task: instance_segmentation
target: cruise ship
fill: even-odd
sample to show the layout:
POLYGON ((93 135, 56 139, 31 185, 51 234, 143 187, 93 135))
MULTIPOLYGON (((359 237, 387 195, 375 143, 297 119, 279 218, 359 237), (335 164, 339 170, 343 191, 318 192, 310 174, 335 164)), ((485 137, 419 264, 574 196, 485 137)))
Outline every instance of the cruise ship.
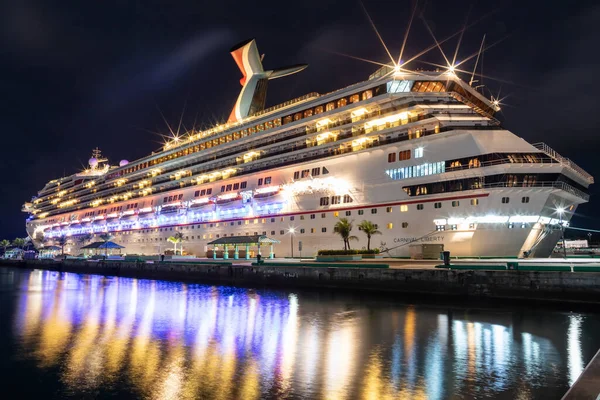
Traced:
POLYGON ((227 122, 203 131, 191 131, 169 140, 160 151, 134 161, 111 165, 96 148, 86 170, 49 182, 25 205, 27 232, 37 245, 64 236, 71 237, 70 254, 81 254, 78 237, 92 235, 97 238, 108 232, 127 254, 157 255, 173 248, 167 239, 178 231, 183 233, 183 251, 205 258, 211 242, 222 237, 263 235, 278 241, 273 250, 275 257, 288 257, 302 241, 302 256, 315 255, 319 249, 342 249, 344 244, 333 228, 341 217, 354 222, 352 249, 367 248, 367 237, 355 227, 363 220, 374 222, 382 234, 373 236, 370 245, 389 257, 408 257, 412 244, 441 244, 455 256, 548 257, 578 206, 589 200, 588 188, 594 181, 591 175, 543 143, 532 144, 503 128, 496 116, 501 104, 484 96, 450 70, 407 71, 391 65, 381 67, 367 79, 327 94, 311 93, 265 109, 266 93, 269 80, 300 72, 306 64, 265 71, 254 39, 235 46, 230 52, 242 72, 241 91, 227 122))

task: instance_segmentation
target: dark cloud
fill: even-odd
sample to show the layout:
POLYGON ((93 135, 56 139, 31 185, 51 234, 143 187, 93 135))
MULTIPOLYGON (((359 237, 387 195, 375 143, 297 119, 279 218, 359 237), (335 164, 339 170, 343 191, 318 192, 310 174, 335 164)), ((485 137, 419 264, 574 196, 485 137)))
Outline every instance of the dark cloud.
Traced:
POLYGON ((233 40, 231 32, 224 30, 203 32, 190 39, 185 41, 172 50, 153 54, 150 58, 141 59, 129 59, 116 69, 98 88, 101 92, 98 96, 96 106, 112 108, 120 107, 136 98, 145 96, 149 93, 165 89, 171 85, 191 70, 205 65, 210 62, 210 55, 217 49, 221 50, 228 47, 233 40))

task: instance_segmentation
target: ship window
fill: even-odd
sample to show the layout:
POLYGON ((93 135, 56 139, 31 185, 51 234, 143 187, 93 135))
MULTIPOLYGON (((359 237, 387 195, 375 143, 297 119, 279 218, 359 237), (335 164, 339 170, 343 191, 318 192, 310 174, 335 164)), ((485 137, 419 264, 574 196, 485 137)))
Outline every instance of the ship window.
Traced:
POLYGON ((335 103, 333 102, 331 102, 326 104, 326 111, 330 111, 335 109, 335 103))
POLYGON ((372 90, 368 90, 364 92, 363 92, 362 96, 362 100, 366 100, 371 98, 373 97, 373 93, 372 90))
POLYGON ((327 168, 326 167, 322 167, 322 174, 328 174, 329 172, 327 168))
POLYGON ((408 206, 406 205, 401 205, 400 207, 400 211, 403 212, 407 212, 408 210, 408 206))
POLYGON ((434 204, 434 208, 438 209, 442 207, 442 203, 440 202, 435 202, 434 204))
POLYGON ((310 219, 315 219, 316 218, 315 214, 311 214, 310 217, 310 219))
POLYGON ((287 124, 292 122, 292 116, 286 116, 283 120, 283 124, 287 124))
POLYGON ((351 216, 351 211, 346 211, 345 214, 347 216, 351 216))
POLYGON ((371 209, 371 214, 376 214, 377 213, 377 209, 376 208, 372 208, 374 209, 371 209))
POLYGON ((315 107, 314 112, 315 116, 317 114, 323 113, 323 106, 317 106, 318 107, 315 107))
POLYGON ((522 197, 522 203, 529 203, 529 197, 522 197))
POLYGON ((300 171, 295 171, 293 176, 293 180, 294 178, 295 180, 300 178, 300 171))
POLYGON ((423 156, 423 147, 419 147, 414 149, 414 158, 422 158, 423 156))
POLYGON ((237 183, 233 184, 233 190, 238 190, 240 185, 240 183, 237 183))
POLYGON ((409 150, 403 150, 405 151, 400 151, 398 155, 399 155, 399 159, 400 161, 409 160, 411 157, 411 151, 409 150))
POLYGON ((232 184, 228 184, 227 186, 226 184, 226 191, 231 191, 232 189, 232 184))
POLYGON ((310 170, 308 169, 304 170, 302 170, 301 175, 302 178, 305 178, 309 176, 310 172, 310 170))
POLYGON ((360 101, 360 97, 359 94, 355 94, 351 96, 350 97, 350 103, 355 103, 360 101))
POLYGON ((313 110, 311 109, 307 109, 309 110, 304 111, 303 116, 305 118, 307 118, 313 115, 313 110))
POLYGON ((509 197, 502 197, 501 201, 502 201, 503 204, 508 204, 510 200, 509 197))
POLYGON ((322 227, 321 231, 324 233, 327 231, 326 227, 322 227))
POLYGON ((470 159, 469 162, 468 167, 471 168, 477 168, 481 166, 480 160, 477 158, 472 158, 474 159, 470 159))
POLYGON ((536 180, 536 176, 532 175, 525 175, 523 179, 523 186, 526 187, 530 187, 535 185, 537 178, 536 180))
POLYGON ((386 210, 387 213, 391 213, 392 211, 392 207, 387 207, 386 210))
POLYGON ((454 231, 457 230, 457 225, 451 225, 450 229, 454 231))
POLYGON ((387 229, 392 229, 393 227, 393 223, 388 223, 387 225, 387 229))
POLYGON ((263 178, 259 178, 258 181, 258 186, 261 186, 263 183, 263 178))
POLYGON ((334 217, 339 217, 339 212, 335 211, 337 212, 334 212, 334 215, 333 213, 334 217))
POLYGON ((316 176, 320 175, 320 168, 312 168, 311 172, 312 176, 316 176))
POLYGON ((225 185, 224 185, 222 186, 221 187, 221 192, 225 192, 225 185))
POLYGON ((341 202, 341 196, 337 195, 339 196, 331 196, 331 204, 340 204, 341 202))
POLYGON ((436 231, 445 231, 445 225, 436 225, 436 231))
POLYGON ((459 201, 452 201, 452 207, 457 207, 461 204, 460 203, 459 201))
POLYGON ((298 112, 299 113, 294 114, 294 121, 298 121, 298 120, 302 119, 302 113, 298 112))
POLYGON ((452 162, 451 161, 450 168, 458 168, 462 167, 461 161, 457 160, 452 162))
POLYGON ((320 200, 320 206, 325 206, 329 205, 329 197, 321 197, 320 200))
POLYGON ((408 226, 408 222, 402 222, 402 228, 407 228, 408 226))
POLYGON ((388 156, 388 163, 392 163, 396 161, 396 153, 389 153, 388 156))
POLYGON ((422 210, 424 209, 424 205, 422 204, 417 204, 417 210, 422 210))
POLYGON ((264 184, 267 185, 265 184, 270 184, 271 182, 271 177, 267 177, 264 179, 264 184))
POLYGON ((364 214, 364 210, 358 210, 358 215, 363 215, 364 214))
POLYGON ((212 188, 210 188, 206 190, 206 194, 209 195, 212 193, 212 188))
POLYGON ((326 218, 326 213, 322 213, 321 216, 322 218, 326 218))
POLYGON ((508 229, 512 229, 514 228, 514 224, 511 222, 509 223, 508 224, 508 229))
POLYGON ((301 234, 304 234, 305 233, 305 229, 303 228, 301 228, 300 231, 301 234))
POLYGON ((479 199, 471 199, 470 204, 474 206, 477 206, 479 203, 479 199))
POLYGON ((344 195, 343 200, 344 203, 352 203, 353 201, 352 197, 349 195, 344 195))

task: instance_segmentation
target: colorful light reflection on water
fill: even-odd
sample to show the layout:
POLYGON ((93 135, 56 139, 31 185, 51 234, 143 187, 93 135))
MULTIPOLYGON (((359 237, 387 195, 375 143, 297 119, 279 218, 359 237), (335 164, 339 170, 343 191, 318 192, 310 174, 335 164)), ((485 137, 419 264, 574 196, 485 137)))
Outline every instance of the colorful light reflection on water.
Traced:
POLYGON ((600 344, 600 339, 584 333, 598 331, 600 321, 597 315, 416 305, 348 295, 246 289, 40 271, 24 271, 1 268, 0 272, 2 367, 22 395, 58 397, 106 397, 116 395, 152 399, 193 398, 240 399, 276 398, 373 399, 401 398, 414 399, 477 398, 559 399, 581 372, 600 344), (41 383, 24 387, 30 380, 41 383))

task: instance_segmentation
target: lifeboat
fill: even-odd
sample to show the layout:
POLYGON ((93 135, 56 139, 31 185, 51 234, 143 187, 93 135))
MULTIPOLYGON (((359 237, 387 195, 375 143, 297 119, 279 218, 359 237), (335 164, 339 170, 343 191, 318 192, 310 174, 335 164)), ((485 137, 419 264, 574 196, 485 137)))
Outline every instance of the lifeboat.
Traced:
POLYGON ((228 204, 241 199, 242 198, 240 194, 238 193, 227 193, 229 194, 225 194, 218 196, 217 195, 216 201, 215 201, 217 205, 223 205, 228 204))

